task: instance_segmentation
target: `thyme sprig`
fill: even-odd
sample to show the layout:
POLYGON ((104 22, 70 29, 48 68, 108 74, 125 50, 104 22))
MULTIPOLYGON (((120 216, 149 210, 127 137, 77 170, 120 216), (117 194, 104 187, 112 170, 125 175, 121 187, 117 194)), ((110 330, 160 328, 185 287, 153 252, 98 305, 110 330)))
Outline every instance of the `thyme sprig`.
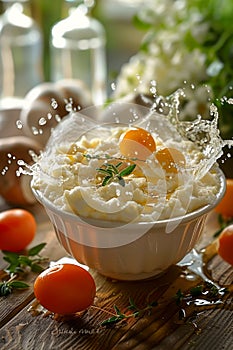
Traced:
POLYGON ((112 156, 108 154, 100 154, 102 155, 96 154, 92 155, 87 153, 82 155, 88 160, 95 159, 99 160, 103 160, 105 162, 100 167, 96 169, 100 174, 104 175, 103 182, 102 180, 101 186, 105 186, 114 181, 120 182, 119 183, 123 186, 125 186, 125 181, 123 177, 130 175, 134 170, 136 166, 135 161, 141 162, 145 163, 146 161, 138 158, 132 157, 134 158, 129 158, 122 156, 118 157, 112 156), (132 163, 128 166, 120 170, 120 168, 125 162, 129 162, 132 163), (114 164, 118 161, 116 165, 114 164))
POLYGON ((6 296, 12 293, 14 289, 25 289, 29 287, 29 285, 23 281, 15 280, 19 277, 31 271, 37 273, 41 273, 44 269, 42 265, 41 267, 41 263, 48 261, 48 258, 42 257, 40 254, 41 250, 45 247, 46 243, 42 243, 29 249, 25 255, 18 253, 11 252, 7 251, 2 251, 3 255, 3 259, 8 263, 7 267, 3 270, 4 274, 0 283, 0 296, 6 296))
POLYGON ((136 164, 132 164, 120 170, 121 165, 122 167, 123 162, 120 162, 115 165, 111 163, 104 163, 101 167, 96 169, 99 173, 104 175, 104 177, 101 185, 104 186, 108 185, 109 183, 114 181, 118 181, 120 185, 124 187, 125 185, 125 181, 123 177, 130 175, 132 173, 136 166, 136 164))
POLYGON ((182 293, 181 289, 178 290, 175 295, 176 304, 179 306, 185 303, 192 304, 190 303, 195 302, 196 297, 202 297, 206 300, 213 302, 217 300, 228 292, 228 288, 219 288, 213 283, 206 281, 196 286, 191 288, 187 291, 182 293))
POLYGON ((157 306, 159 304, 155 301, 154 301, 148 304, 143 308, 139 309, 131 297, 130 299, 129 297, 129 304, 127 308, 126 307, 126 312, 121 311, 117 305, 113 306, 115 313, 109 318, 101 322, 102 327, 103 326, 112 326, 120 323, 126 321, 131 318, 135 318, 139 317, 143 315, 147 312, 150 314, 153 308, 157 306))

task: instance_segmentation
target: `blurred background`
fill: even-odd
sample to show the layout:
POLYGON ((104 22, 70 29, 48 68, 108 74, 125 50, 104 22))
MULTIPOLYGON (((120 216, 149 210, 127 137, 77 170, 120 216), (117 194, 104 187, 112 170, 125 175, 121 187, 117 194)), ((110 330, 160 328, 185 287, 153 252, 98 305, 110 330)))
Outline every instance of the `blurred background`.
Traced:
MULTIPOLYGON (((70 97, 78 109, 95 104, 101 104, 124 98, 133 103, 153 103, 170 99, 178 89, 182 91, 179 108, 179 118, 183 120, 195 120, 199 117, 212 120, 210 106, 213 102, 219 112, 219 133, 223 139, 233 139, 233 0, 227 0, 52 0, 0 0, 0 172, 7 175, 0 177, 0 195, 10 202, 28 202, 32 197, 28 195, 29 183, 23 185, 15 174, 16 164, 8 171, 9 154, 15 154, 21 157, 23 152, 28 155, 28 147, 39 149, 45 144, 50 134, 50 130, 70 111, 70 97), (16 199, 16 188, 19 193, 16 199)), ((227 148, 220 162, 224 168, 231 151, 227 148)), ((227 166, 225 173, 231 178, 233 173, 231 156, 231 167, 227 166)))
MULTIPOLYGON (((68 17, 71 7, 77 7, 83 3, 89 8, 88 15, 97 20, 102 24, 105 32, 106 38, 107 84, 110 85, 112 80, 116 78, 121 68, 122 64, 128 61, 130 57, 138 51, 144 33, 133 25, 133 17, 138 11, 145 1, 139 0, 106 0, 86 1, 72 0, 74 1, 59 0, 53 1, 43 0, 17 1, 5 0, 0 2, 0 11, 2 15, 8 8, 16 3, 20 3, 23 7, 24 13, 34 19, 40 30, 42 35, 43 46, 42 55, 42 63, 41 80, 48 81, 52 79, 51 66, 54 62, 51 62, 51 49, 50 44, 52 27, 58 22, 68 17)), ((77 18, 77 26, 79 20, 77 18)))
POLYGON ((100 103, 108 99, 119 98, 137 90, 138 93, 149 93, 151 81, 156 82, 156 93, 167 96, 178 88, 185 86, 187 98, 183 105, 183 118, 191 118, 199 113, 208 116, 208 102, 213 98, 223 116, 220 123, 221 131, 225 137, 232 137, 233 131, 231 98, 233 82, 233 0, 210 0, 206 2, 198 0, 60 0, 53 1, 43 0, 1 0, 0 5, 1 16, 0 23, 0 93, 2 99, 8 96, 23 97, 34 86, 44 81, 57 81, 64 78, 77 78, 85 81, 90 89, 95 90, 96 102, 100 103), (22 34, 27 36, 27 45, 23 44, 22 34), (30 23, 29 18, 35 22, 30 23), (31 43, 31 47, 25 47, 31 43))

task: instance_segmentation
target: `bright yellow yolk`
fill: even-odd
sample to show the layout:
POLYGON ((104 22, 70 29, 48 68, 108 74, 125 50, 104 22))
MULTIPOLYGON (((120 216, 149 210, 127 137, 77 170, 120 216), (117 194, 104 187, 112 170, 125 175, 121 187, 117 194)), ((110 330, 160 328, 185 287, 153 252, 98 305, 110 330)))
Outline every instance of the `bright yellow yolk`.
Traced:
POLYGON ((173 148, 163 148, 165 149, 161 149, 156 153, 156 157, 162 168, 168 173, 178 173, 179 167, 184 167, 186 163, 184 155, 178 150, 173 148))
POLYGON ((141 159, 139 160, 144 160, 154 152, 156 148, 156 144, 151 134, 147 131, 141 128, 137 128, 127 131, 120 142, 120 150, 121 154, 127 157, 136 158, 141 159))

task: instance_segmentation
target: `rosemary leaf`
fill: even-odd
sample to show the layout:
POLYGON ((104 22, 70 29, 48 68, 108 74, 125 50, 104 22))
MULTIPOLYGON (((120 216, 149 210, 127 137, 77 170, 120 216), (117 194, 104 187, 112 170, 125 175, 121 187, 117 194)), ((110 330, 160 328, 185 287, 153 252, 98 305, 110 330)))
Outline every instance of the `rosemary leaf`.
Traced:
POLYGON ((113 176, 113 172, 109 169, 97 168, 96 170, 100 173, 105 174, 103 175, 108 175, 112 177, 113 176))
POLYGON ((119 177, 120 175, 121 177, 130 175, 132 173, 136 166, 136 164, 133 164, 124 169, 119 173, 119 177))
POLYGON ((120 167, 123 163, 121 162, 117 163, 117 165, 115 165, 111 163, 107 162, 109 163, 105 163, 100 167, 96 169, 100 174, 105 175, 101 185, 104 186, 108 185, 109 183, 114 181, 118 181, 120 185, 124 187, 125 185, 125 181, 122 177, 127 176, 131 174, 135 168, 136 166, 136 164, 132 164, 120 171, 119 169, 120 167))
POLYGON ((107 176, 103 179, 102 186, 106 186, 107 185, 111 182, 112 178, 112 176, 107 176))
POLYGON ((119 317, 117 316, 113 316, 101 322, 101 325, 104 326, 108 326, 114 324, 115 324, 120 321, 119 317))
POLYGON ((117 305, 114 305, 114 309, 117 315, 120 316, 124 316, 122 312, 120 310, 117 305))

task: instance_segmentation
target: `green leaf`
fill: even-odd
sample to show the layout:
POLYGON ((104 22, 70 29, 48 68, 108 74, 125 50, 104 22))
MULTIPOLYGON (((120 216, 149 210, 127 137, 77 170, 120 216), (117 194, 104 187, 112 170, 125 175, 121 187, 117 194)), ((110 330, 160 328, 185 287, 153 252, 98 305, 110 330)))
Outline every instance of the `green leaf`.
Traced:
POLYGON ((124 317, 123 313, 121 312, 117 305, 115 305, 113 306, 115 311, 117 314, 118 315, 122 317, 124 317))
POLYGON ((120 175, 121 177, 130 175, 132 173, 136 166, 136 164, 133 164, 124 169, 119 173, 119 177, 120 175))
POLYGON ((33 246, 30 250, 29 248, 28 255, 29 256, 33 256, 38 255, 41 251, 46 245, 46 243, 42 243, 38 245, 34 247, 33 246))
POLYGON ((111 169, 114 174, 118 174, 119 172, 116 166, 112 164, 108 164, 109 168, 111 169))
POLYGON ((29 266, 31 265, 31 261, 30 258, 26 257, 28 256, 20 255, 18 260, 19 264, 23 266, 29 266))
POLYGON ((16 262, 8 264, 10 265, 6 267, 5 270, 6 272, 12 274, 10 273, 20 272, 22 270, 19 265, 19 262, 18 261, 16 262))
POLYGON ((112 180, 112 176, 106 176, 103 181, 102 184, 102 186, 105 186, 112 180))
POLYGON ((4 256, 4 258, 3 256, 4 260, 10 263, 13 263, 18 261, 19 254, 3 250, 2 252, 4 256))
POLYGON ((113 172, 109 169, 97 168, 96 170, 101 173, 105 175, 109 175, 112 176, 113 174, 113 172))
POLYGON ((219 290, 214 284, 210 282, 206 282, 206 286, 209 290, 209 297, 214 297, 218 296, 219 292, 219 290))
POLYGON ((204 287, 203 289, 203 285, 199 285, 190 289, 190 292, 192 296, 198 296, 202 294, 204 287))
POLYGON ((104 186, 108 185, 111 181, 117 181, 121 184, 119 185, 125 186, 125 182, 123 178, 123 176, 126 176, 132 173, 132 172, 136 166, 136 164, 133 164, 127 167, 120 172, 118 168, 123 164, 123 162, 119 162, 115 165, 110 163, 106 163, 101 166, 102 167, 95 169, 100 173, 105 175, 101 185, 104 186))
POLYGON ((39 273, 43 271, 45 269, 39 265, 34 263, 35 264, 31 264, 31 270, 36 273, 39 273))
POLYGON ((29 288, 29 285, 27 283, 19 281, 11 281, 13 282, 9 282, 9 285, 14 288, 17 289, 25 289, 29 288))
POLYGON ((130 297, 129 300, 130 306, 129 304, 128 309, 133 310, 137 310, 138 309, 133 299, 130 297))
POLYGON ((118 316, 114 316, 101 322, 101 325, 104 326, 108 326, 112 324, 114 324, 120 321, 121 320, 118 316))

